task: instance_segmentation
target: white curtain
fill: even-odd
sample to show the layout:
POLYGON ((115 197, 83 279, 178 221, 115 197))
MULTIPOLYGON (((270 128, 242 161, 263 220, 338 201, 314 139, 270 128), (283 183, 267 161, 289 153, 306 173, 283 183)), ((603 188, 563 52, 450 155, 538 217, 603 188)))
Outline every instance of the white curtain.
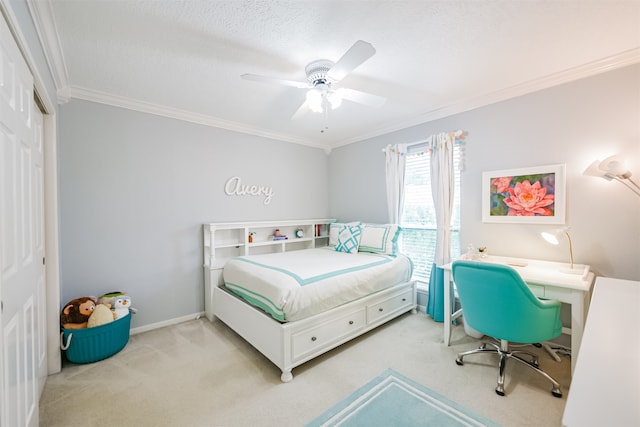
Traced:
POLYGON ((390 145, 382 151, 385 153, 386 165, 386 180, 387 202, 388 207, 389 223, 395 224, 399 224, 402 217, 402 213, 404 201, 404 178, 406 162, 406 146, 398 144, 396 145, 390 145))
POLYGON ((453 206, 455 179, 453 158, 455 139, 455 133, 441 133, 430 137, 427 141, 431 154, 430 159, 431 182, 434 205, 436 212, 437 234, 435 255, 430 277, 427 307, 427 312, 435 321, 443 321, 444 315, 443 307, 444 301, 444 277, 443 270, 437 267, 451 262, 450 247, 450 226, 453 206))

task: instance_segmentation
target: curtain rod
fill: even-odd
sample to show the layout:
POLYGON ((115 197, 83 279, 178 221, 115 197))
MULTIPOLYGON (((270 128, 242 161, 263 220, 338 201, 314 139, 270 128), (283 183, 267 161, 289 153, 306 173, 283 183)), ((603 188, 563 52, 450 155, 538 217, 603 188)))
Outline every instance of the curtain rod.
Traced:
MULTIPOLYGON (((422 140, 410 143, 404 144, 408 153, 414 152, 422 146, 428 144, 429 138, 422 140)), ((460 130, 446 132, 452 137, 454 137, 456 142, 462 142, 466 136, 467 132, 460 130)), ((434 136, 436 135, 431 135, 434 136)))
MULTIPOLYGON (((424 145, 428 144, 428 139, 436 135, 432 135, 426 139, 412 142, 410 143, 396 144, 405 148, 400 150, 408 153, 415 152, 419 148, 424 145)), ((456 142, 462 142, 465 138, 468 132, 461 130, 447 132, 450 136, 454 137, 456 142)), ((395 151, 393 144, 389 144, 388 146, 382 149, 383 153, 389 150, 395 151)))
MULTIPOLYGON (((457 139, 464 139, 467 133, 466 131, 460 130, 455 130, 457 131, 444 132, 447 133, 451 136, 453 136, 457 139)), ((424 144, 428 142, 428 138, 422 140, 416 141, 409 143, 405 143, 406 147, 411 147, 417 145, 424 144)))

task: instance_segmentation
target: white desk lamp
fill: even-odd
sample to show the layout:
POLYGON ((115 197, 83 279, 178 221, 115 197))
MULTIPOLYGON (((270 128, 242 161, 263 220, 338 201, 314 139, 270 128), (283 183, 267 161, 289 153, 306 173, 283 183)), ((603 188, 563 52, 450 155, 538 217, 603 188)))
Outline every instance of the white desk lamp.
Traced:
POLYGON ((547 242, 554 245, 558 245, 563 235, 567 238, 569 246, 570 268, 567 270, 560 270, 565 273, 576 274, 582 274, 584 273, 583 269, 574 269, 574 263, 572 245, 572 241, 570 236, 568 232, 569 227, 565 227, 556 229, 550 231, 542 232, 541 235, 547 242))
POLYGON ((622 158, 618 156, 611 156, 601 161, 596 160, 582 173, 585 175, 600 177, 610 181, 615 180, 622 183, 637 195, 640 196, 640 186, 635 181, 631 179, 632 174, 626 167, 622 158))

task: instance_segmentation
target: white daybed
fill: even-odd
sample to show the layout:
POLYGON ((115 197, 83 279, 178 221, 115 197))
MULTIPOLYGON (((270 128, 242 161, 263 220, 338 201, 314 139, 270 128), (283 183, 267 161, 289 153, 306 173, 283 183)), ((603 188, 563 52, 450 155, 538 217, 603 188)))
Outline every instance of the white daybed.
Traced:
MULTIPOLYGON (((233 261, 234 268, 241 264, 258 269, 252 272, 254 278, 272 275, 279 281, 289 280, 294 275, 298 281, 317 282, 315 278, 329 276, 340 276, 337 282, 355 283, 359 278, 341 276, 347 269, 367 271, 363 263, 363 267, 353 268, 331 267, 324 274, 316 268, 303 277, 305 273, 282 273, 282 266, 270 267, 270 273, 258 270, 268 261, 279 257, 271 255, 245 258, 245 256, 257 253, 269 254, 304 249, 310 250, 297 253, 294 258, 297 264, 308 253, 326 262, 332 249, 312 249, 317 246, 328 246, 332 220, 312 220, 250 223, 205 224, 204 231, 205 263, 205 312, 210 321, 217 317, 226 324, 281 369, 283 382, 291 381, 293 368, 409 311, 415 312, 417 302, 415 283, 411 281, 411 266, 403 273, 371 273, 363 282, 372 282, 375 275, 383 279, 372 285, 366 295, 358 295, 355 300, 346 303, 334 294, 331 299, 338 302, 338 306, 319 313, 303 310, 283 312, 279 321, 262 308, 258 308, 239 296, 238 290, 245 289, 244 284, 235 284, 234 294, 224 285, 224 268, 226 263, 235 256, 241 256, 244 262, 233 261), (294 236, 296 231, 302 230, 301 237, 273 242, 270 233, 277 228, 289 236, 294 236), (289 314, 296 320, 286 321, 289 314), (249 244, 249 236, 253 237, 249 244)), ((235 282, 240 280, 238 271, 232 274, 228 271, 227 275, 235 282)), ((315 295, 313 291, 304 298, 314 302, 315 295)), ((272 295, 264 288, 259 288, 261 294, 272 295)), ((377 259, 405 257, 387 257, 382 253, 377 259)), ((356 285, 360 290, 368 287, 356 285)), ((401 264, 405 261, 400 260, 393 263, 401 264)), ((316 308, 322 304, 312 303, 316 308)), ((304 286, 308 290, 314 286, 304 286)), ((292 295, 290 290, 284 295, 292 295)), ((279 299, 273 295, 272 300, 279 299)))

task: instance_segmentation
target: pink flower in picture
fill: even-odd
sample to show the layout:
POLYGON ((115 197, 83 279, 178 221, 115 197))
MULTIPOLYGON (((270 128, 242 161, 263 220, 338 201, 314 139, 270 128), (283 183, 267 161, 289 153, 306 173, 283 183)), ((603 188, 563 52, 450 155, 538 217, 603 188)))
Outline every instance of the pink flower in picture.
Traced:
POLYGON ((510 187, 512 177, 510 176, 504 176, 506 177, 502 177, 496 178, 491 181, 491 185, 497 186, 496 187, 496 192, 499 193, 505 192, 509 190, 509 185, 510 187))
POLYGON ((546 188, 542 187, 537 180, 533 185, 527 180, 515 184, 514 188, 509 188, 509 197, 505 198, 504 203, 510 208, 507 216, 533 216, 537 215, 546 216, 553 216, 553 211, 546 207, 554 203, 554 195, 548 194, 546 188))

